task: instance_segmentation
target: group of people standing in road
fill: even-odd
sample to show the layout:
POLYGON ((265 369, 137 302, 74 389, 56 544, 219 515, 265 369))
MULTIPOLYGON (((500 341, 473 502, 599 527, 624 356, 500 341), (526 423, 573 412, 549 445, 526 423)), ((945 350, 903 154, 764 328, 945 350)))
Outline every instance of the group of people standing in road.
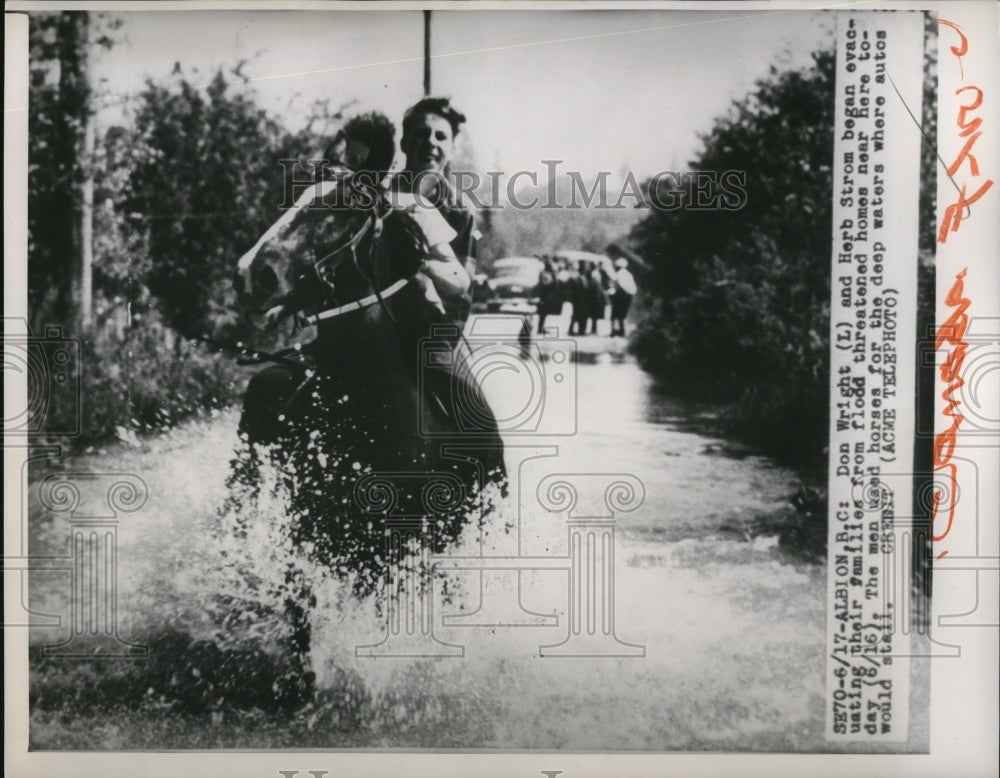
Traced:
POLYGON ((637 290, 635 279, 628 268, 628 260, 622 257, 615 261, 613 275, 600 262, 580 260, 574 265, 570 259, 563 257, 541 256, 544 265, 536 292, 538 321, 537 332, 543 334, 547 316, 561 315, 565 303, 569 302, 572 310, 568 335, 597 335, 598 322, 608 318, 610 306, 610 335, 624 337, 626 333, 625 320, 637 290))

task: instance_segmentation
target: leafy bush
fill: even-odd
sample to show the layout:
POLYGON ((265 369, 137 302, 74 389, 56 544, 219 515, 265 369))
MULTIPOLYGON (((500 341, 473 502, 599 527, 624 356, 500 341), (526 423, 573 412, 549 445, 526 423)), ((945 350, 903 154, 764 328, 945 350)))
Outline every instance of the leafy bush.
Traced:
POLYGON ((226 407, 240 397, 243 375, 231 356, 212 352, 206 346, 178 337, 162 327, 138 327, 128 341, 130 360, 126 363, 129 373, 130 424, 139 430, 147 431, 170 426, 178 420, 206 409, 226 407))
POLYGON ((779 457, 819 468, 825 463, 829 345, 830 203, 833 136, 834 56, 828 51, 815 54, 813 68, 782 73, 773 69, 750 96, 737 103, 703 138, 703 150, 691 166, 693 170, 740 171, 745 177, 746 204, 737 211, 683 209, 653 212, 631 232, 634 246, 653 264, 644 284, 648 298, 640 310, 633 349, 644 367, 665 377, 676 391, 722 406, 728 427, 779 457))
POLYGON ((81 433, 73 442, 79 447, 115 438, 130 439, 136 434, 165 429, 188 417, 210 409, 227 407, 240 398, 247 377, 231 356, 214 352, 202 344, 183 339, 150 316, 121 332, 110 326, 96 327, 81 339, 81 356, 79 368, 80 396, 75 403, 63 402, 51 408, 48 428, 65 428, 75 423, 71 414, 80 413, 81 433))
MULTIPOLYGON (((782 460, 805 468, 819 480, 825 477, 828 434, 831 204, 835 81, 834 52, 815 52, 811 68, 781 73, 775 68, 702 137, 703 147, 690 169, 715 172, 738 171, 745 177, 746 202, 739 210, 655 209, 632 230, 630 239, 637 252, 649 260, 632 348, 643 367, 665 379, 675 391, 721 407, 728 431, 742 436, 782 460)), ((920 292, 921 326, 933 320, 933 244, 934 160, 932 142, 922 157, 920 292)), ((924 103, 925 133, 932 139, 935 133, 933 88, 924 103)), ((933 87, 933 23, 927 22, 927 87, 933 87)), ((933 379, 925 369, 920 380, 933 379)))

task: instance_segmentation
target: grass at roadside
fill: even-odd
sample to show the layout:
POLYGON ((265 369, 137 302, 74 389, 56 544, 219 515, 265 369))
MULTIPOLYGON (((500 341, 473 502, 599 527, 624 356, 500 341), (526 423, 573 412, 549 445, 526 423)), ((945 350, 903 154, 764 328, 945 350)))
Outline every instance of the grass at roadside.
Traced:
POLYGON ((30 748, 34 750, 137 750, 247 748, 297 748, 356 748, 370 743, 370 734, 365 730, 344 731, 325 723, 311 725, 309 716, 281 716, 260 709, 219 711, 214 713, 178 713, 169 707, 148 704, 136 710, 122 708, 99 714, 74 711, 33 711, 30 724, 30 748))

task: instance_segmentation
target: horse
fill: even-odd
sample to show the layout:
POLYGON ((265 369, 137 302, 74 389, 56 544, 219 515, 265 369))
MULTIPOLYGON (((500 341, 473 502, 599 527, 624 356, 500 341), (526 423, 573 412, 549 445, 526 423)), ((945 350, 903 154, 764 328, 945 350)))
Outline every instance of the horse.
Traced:
MULTIPOLYGON (((341 164, 334 164, 328 178, 309 188, 238 263, 235 284, 243 307, 270 326, 286 318, 316 327, 313 342, 269 357, 273 364, 250 379, 239 427, 248 449, 241 476, 253 482, 260 457, 268 457, 289 486, 292 540, 335 574, 351 580, 355 594, 372 594, 385 583, 385 515, 360 510, 359 495, 374 474, 445 474, 459 486, 460 498, 430 511, 417 491, 403 492, 397 511, 424 518, 425 543, 438 554, 457 540, 472 515, 484 516, 492 507, 492 495, 506 494, 506 476, 499 428, 481 388, 468 370, 460 327, 427 303, 423 287, 415 279, 428 248, 417 222, 391 205, 385 191, 341 164)), ((308 642, 308 627, 299 642, 308 642)))

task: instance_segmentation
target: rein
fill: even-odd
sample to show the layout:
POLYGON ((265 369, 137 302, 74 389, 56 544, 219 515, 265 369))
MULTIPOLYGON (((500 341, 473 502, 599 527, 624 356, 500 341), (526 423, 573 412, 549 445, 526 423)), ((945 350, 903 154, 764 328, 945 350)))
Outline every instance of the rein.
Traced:
POLYGON ((312 315, 303 317, 307 323, 312 324, 342 315, 352 311, 367 307, 377 302, 381 303, 387 298, 399 291, 408 283, 409 279, 399 279, 391 285, 364 298, 312 315))
MULTIPOLYGON (((357 262, 356 250, 358 245, 372 227, 374 226, 376 238, 381 229, 381 216, 373 212, 371 218, 366 220, 354 235, 345 243, 314 262, 313 267, 317 274, 318 279, 323 282, 322 273, 325 269, 325 265, 334 257, 349 248, 356 266, 357 262)), ((337 268, 343 260, 342 259, 333 264, 333 271, 337 268)))

